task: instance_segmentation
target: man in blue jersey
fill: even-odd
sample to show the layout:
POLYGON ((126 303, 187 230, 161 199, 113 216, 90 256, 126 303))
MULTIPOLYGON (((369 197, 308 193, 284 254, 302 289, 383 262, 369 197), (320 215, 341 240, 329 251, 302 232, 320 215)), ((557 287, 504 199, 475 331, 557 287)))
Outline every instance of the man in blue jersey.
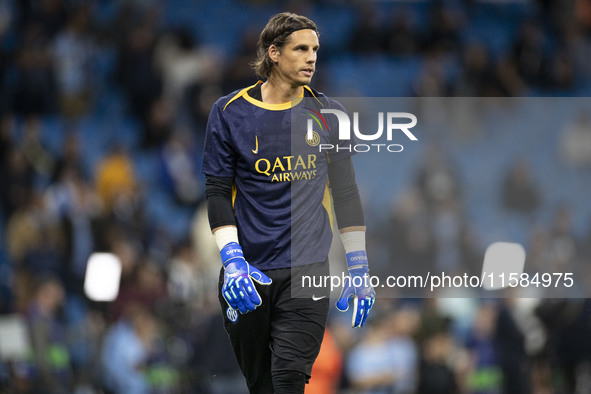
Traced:
POLYGON ((206 191, 210 225, 220 252, 223 265, 220 274, 220 304, 225 315, 225 328, 229 335, 237 359, 251 393, 303 393, 322 341, 329 307, 328 289, 302 297, 293 295, 292 290, 303 286, 302 275, 328 275, 328 253, 332 237, 332 199, 340 234, 345 248, 349 272, 336 307, 342 311, 348 310, 349 300, 353 298, 353 327, 362 327, 375 300, 375 292, 368 283, 368 267, 365 249, 365 223, 351 159, 350 141, 339 141, 336 125, 329 124, 316 138, 335 147, 333 152, 318 152, 306 139, 304 130, 292 121, 296 117, 315 110, 301 104, 307 97, 319 108, 341 107, 308 86, 314 73, 319 42, 317 27, 309 18, 289 13, 280 13, 271 18, 259 36, 255 71, 264 81, 221 98, 213 105, 208 122, 202 171, 206 176, 206 191))

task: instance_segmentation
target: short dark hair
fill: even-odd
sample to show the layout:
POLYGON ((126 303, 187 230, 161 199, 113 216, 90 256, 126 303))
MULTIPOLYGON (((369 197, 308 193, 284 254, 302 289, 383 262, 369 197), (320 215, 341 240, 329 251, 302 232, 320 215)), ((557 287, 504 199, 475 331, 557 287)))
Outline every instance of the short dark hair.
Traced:
POLYGON ((271 17, 267 24, 260 34, 257 46, 257 57, 252 66, 257 75, 263 78, 268 78, 272 72, 273 63, 268 54, 268 49, 272 44, 279 48, 283 47, 286 42, 289 35, 298 30, 309 29, 315 31, 319 36, 316 24, 307 17, 288 12, 282 12, 271 17))

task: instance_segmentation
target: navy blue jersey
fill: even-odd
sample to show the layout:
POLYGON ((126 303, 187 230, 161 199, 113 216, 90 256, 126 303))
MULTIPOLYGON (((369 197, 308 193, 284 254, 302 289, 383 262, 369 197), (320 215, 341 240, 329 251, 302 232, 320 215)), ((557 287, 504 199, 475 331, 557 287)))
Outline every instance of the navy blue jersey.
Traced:
POLYGON ((338 125, 334 116, 323 117, 323 128, 315 128, 313 139, 307 131, 307 120, 322 108, 345 109, 305 85, 303 95, 306 99, 283 104, 268 104, 254 98, 252 92, 260 88, 259 83, 221 98, 213 105, 207 125, 202 172, 207 175, 221 177, 232 177, 234 181, 232 200, 240 242, 247 261, 261 270, 283 268, 326 261, 332 239, 332 207, 327 178, 327 164, 329 160, 337 160, 350 156, 350 141, 338 141, 338 125), (319 144, 330 144, 344 148, 327 153, 318 151, 319 144))

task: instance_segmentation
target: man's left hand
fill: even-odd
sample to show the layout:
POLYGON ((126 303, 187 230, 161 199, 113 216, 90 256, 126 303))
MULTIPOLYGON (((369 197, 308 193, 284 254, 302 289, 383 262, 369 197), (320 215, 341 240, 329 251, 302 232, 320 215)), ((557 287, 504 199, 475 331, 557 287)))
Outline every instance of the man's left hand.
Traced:
POLYGON ((376 294, 370 283, 367 255, 365 251, 348 252, 346 255, 348 267, 348 275, 339 299, 336 304, 337 309, 343 312, 348 310, 349 306, 349 300, 352 296, 354 308, 352 322, 352 327, 362 327, 365 323, 369 313, 375 301, 376 294))

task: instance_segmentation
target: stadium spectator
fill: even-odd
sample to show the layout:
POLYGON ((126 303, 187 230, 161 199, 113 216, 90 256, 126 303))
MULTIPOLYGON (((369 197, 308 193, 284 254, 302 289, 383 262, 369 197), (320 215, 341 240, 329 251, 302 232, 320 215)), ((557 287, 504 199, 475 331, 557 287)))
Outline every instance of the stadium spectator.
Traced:
POLYGON ((558 207, 553 214, 553 218, 550 227, 549 239, 546 245, 546 252, 549 258, 549 266, 542 272, 570 272, 574 269, 579 247, 577 243, 577 239, 574 234, 573 223, 573 214, 571 205, 565 203, 558 207))
POLYGON ((520 77, 524 79, 529 84, 536 86, 542 85, 545 81, 548 66, 544 47, 545 33, 536 21, 526 21, 521 25, 519 35, 512 48, 512 60, 515 64, 520 77))
POLYGON ((455 339, 452 334, 453 320, 447 315, 441 312, 436 298, 424 299, 422 306, 420 322, 415 336, 419 350, 419 360, 417 393, 449 394, 461 392, 465 381, 464 377, 468 370, 468 356, 466 350, 455 339))
POLYGON ((63 234, 60 230, 59 223, 52 219, 46 218, 40 225, 38 229, 38 235, 30 244, 26 253, 23 258, 24 266, 25 270, 33 275, 50 275, 59 278, 62 283, 66 280, 66 267, 64 263, 64 238, 63 234))
POLYGON ((436 247, 431 219, 423 198, 417 189, 410 189, 404 193, 395 206, 390 220, 389 239, 385 241, 389 246, 389 261, 395 267, 382 267, 384 274, 394 268, 399 275, 418 274, 428 271, 429 267, 434 267, 436 247))
POLYGON ((162 80, 154 62, 154 52, 157 38, 156 33, 149 25, 141 24, 133 27, 124 37, 124 41, 118 49, 117 80, 127 97, 127 102, 132 113, 146 129, 149 110, 152 104, 162 93, 162 80))
MULTIPOLYGON (((3 42, 13 29, 14 29, 16 17, 14 7, 11 1, 3 0, 5 1, 0 1, 0 42, 3 42)), ((9 82, 4 78, 0 78, 0 116, 4 118, 4 114, 11 109, 11 99, 9 89, 9 82)), ((13 61, 10 49, 5 45, 0 45, 0 75, 4 76, 11 69, 13 61)))
POLYGON ((525 214, 531 214, 536 212, 542 203, 542 196, 537 183, 533 176, 530 164, 525 159, 521 159, 510 165, 505 175, 501 190, 502 204, 503 208, 511 212, 525 214))
POLYGON ((575 119, 564 125, 560 132, 559 149, 558 155, 566 165, 574 167, 587 167, 591 166, 591 123, 589 116, 586 112, 580 112, 575 119))
POLYGON ((431 54, 426 59, 424 63, 422 63, 420 72, 416 79, 413 82, 412 87, 412 95, 419 97, 433 97, 448 96, 450 92, 450 88, 444 77, 442 66, 440 62, 441 58, 435 55, 431 54))
POLYGON ((3 190, 0 196, 4 218, 7 221, 28 199, 32 192, 34 180, 34 171, 23 152, 14 144, 8 144, 5 146, 4 159, 0 172, 3 190))
POLYGON ((566 48, 557 48, 549 61, 549 65, 547 86, 548 90, 556 92, 572 92, 576 82, 575 69, 575 61, 571 52, 566 48))
POLYGON ((32 22, 40 26, 43 35, 51 39, 62 29, 66 21, 69 10, 67 3, 63 0, 44 0, 40 1, 32 0, 23 0, 19 2, 19 15, 21 27, 25 27, 28 22, 32 22))
POLYGON ((215 306, 217 311, 217 281, 219 277, 219 265, 216 260, 219 254, 219 250, 214 240, 211 236, 211 230, 209 225, 206 204, 201 204, 195 212, 191 226, 191 246, 199 262, 199 273, 203 285, 200 291, 201 297, 204 301, 202 306, 215 306))
POLYGON ((162 146, 169 140, 174 130, 174 121, 177 113, 174 108, 171 102, 164 97, 160 96, 151 102, 148 112, 142 142, 142 146, 148 150, 157 148, 162 146))
MULTIPOLYGON (((200 144, 204 141, 206 126, 210 110, 213 104, 222 93, 222 87, 218 84, 204 84, 200 86, 196 86, 192 89, 189 90, 189 108, 190 122, 192 123, 196 141, 200 144)), ((254 82, 252 80, 251 86, 254 82)))
POLYGON ((172 300, 185 304, 191 304, 199 301, 203 287, 206 286, 199 271, 199 266, 189 242, 183 242, 175 248, 167 265, 168 269, 167 275, 168 279, 167 284, 167 289, 172 300))
POLYGON ((536 309, 536 314, 544 324, 548 334, 548 341, 544 354, 543 365, 558 376, 545 383, 557 392, 575 392, 581 387, 586 387, 588 375, 584 371, 584 366, 590 362, 591 348, 591 341, 587 334, 588 328, 591 323, 591 304, 588 299, 544 299, 536 309))
POLYGON ((499 88, 501 89, 502 95, 500 96, 517 97, 527 94, 528 86, 519 74, 515 62, 513 62, 511 58, 507 56, 500 59, 498 62, 496 67, 500 83, 499 88))
POLYGON ((508 394, 527 393, 531 393, 531 361, 526 344, 526 336, 525 327, 516 319, 515 308, 516 301, 512 299, 503 300, 498 312, 495 328, 495 341, 499 363, 503 376, 503 381, 502 392, 508 394))
POLYGON ((41 119, 35 116, 29 116, 25 118, 23 128, 23 138, 19 147, 20 151, 24 154, 31 167, 40 178, 45 182, 49 180, 54 170, 55 160, 53 156, 45 146, 42 141, 42 136, 43 132, 41 128, 41 119))
POLYGON ((71 176, 74 173, 86 181, 90 180, 90 175, 83 156, 82 138, 79 131, 73 129, 66 131, 62 141, 60 151, 54 159, 54 170, 51 176, 50 183, 56 183, 61 179, 65 172, 69 172, 71 176))
POLYGON ((497 359, 497 352, 494 339, 496 322, 496 308, 494 304, 490 303, 482 303, 479 307, 478 311, 466 341, 466 347, 469 353, 470 369, 466 384, 467 391, 476 394, 489 394, 498 393, 501 389, 502 376, 497 359))
POLYGON ((454 8, 444 2, 435 2, 431 4, 429 11, 429 23, 427 24, 428 30, 426 34, 424 45, 424 50, 429 53, 438 55, 456 51, 460 48, 460 34, 462 26, 464 22, 463 17, 461 13, 461 9, 454 8))
POLYGON ((133 162, 129 154, 124 147, 118 144, 114 144, 107 155, 103 157, 96 170, 96 185, 97 191, 107 211, 110 212, 119 208, 119 211, 124 210, 131 202, 135 196, 138 186, 138 182, 136 178, 133 162))
POLYGON ((393 11, 391 18, 392 21, 390 26, 385 29, 385 48, 386 52, 397 56, 406 57, 414 55, 419 51, 421 43, 415 24, 416 22, 413 14, 410 9, 405 8, 393 11))
POLYGON ((374 316, 370 330, 348 354, 346 364, 347 377, 350 381, 354 390, 364 393, 394 393, 399 394, 412 393, 416 390, 418 359, 418 351, 412 337, 418 322, 418 315, 415 311, 402 309, 382 316, 374 316))
POLYGON ((13 108, 16 114, 23 115, 49 114, 57 110, 56 102, 57 90, 50 45, 50 39, 45 33, 42 27, 34 22, 28 22, 19 38, 20 42, 17 49, 14 76, 14 80, 10 82, 13 98, 13 108))
POLYGON ((105 388, 116 393, 143 394, 151 393, 149 382, 145 374, 147 365, 155 346, 155 342, 157 338, 158 322, 150 312, 142 306, 129 304, 122 317, 107 330, 103 345, 101 363, 105 388))
POLYGON ((378 12, 373 4, 370 3, 360 4, 357 14, 359 19, 349 39, 349 50, 353 53, 364 55, 378 54, 384 50, 384 32, 381 26, 380 20, 378 12))
POLYGON ((66 340, 66 328, 58 318, 58 310, 64 300, 65 294, 63 286, 56 278, 49 276, 39 276, 33 298, 26 311, 26 318, 31 338, 33 357, 31 361, 31 379, 33 383, 34 390, 45 392, 49 394, 61 394, 69 392, 73 389, 73 376, 71 367, 69 351, 66 340))
POLYGON ((10 215, 7 222, 6 237, 6 245, 9 256, 16 266, 22 267, 26 256, 32 249, 42 241, 42 230, 43 226, 46 222, 47 216, 42 196, 38 193, 32 191, 23 195, 17 210, 10 215))
POLYGON ((461 197, 460 182, 460 178, 455 164, 442 146, 434 144, 428 146, 426 150, 423 154, 424 159, 418 167, 415 179, 416 184, 429 210, 433 210, 439 206, 444 206, 451 202, 457 201, 461 197))
POLYGON ((55 188, 62 190, 47 189, 55 194, 62 194, 65 200, 61 209, 56 208, 52 211, 63 213, 57 218, 63 236, 64 280, 68 291, 74 294, 82 294, 82 287, 88 259, 95 250, 95 223, 101 209, 100 201, 93 187, 82 179, 81 175, 74 168, 64 169, 63 176, 60 182, 55 184, 55 188))
POLYGON ((161 153, 161 158, 164 172, 163 177, 163 181, 170 193, 178 204, 191 207, 196 207, 203 198, 203 191, 201 179, 198 176, 198 160, 200 153, 197 148, 191 133, 187 130, 179 128, 175 130, 167 142, 162 146, 161 153))
POLYGON ((55 68, 61 112, 65 118, 77 118, 87 113, 93 102, 94 65, 96 61, 96 45, 90 32, 89 9, 82 6, 69 14, 64 30, 57 35, 53 44, 53 61, 55 68))
POLYGON ((454 95, 461 97, 467 96, 470 97, 493 97, 504 96, 507 94, 503 90, 498 77, 494 62, 491 58, 491 54, 484 44, 480 43, 471 43, 466 46, 461 53, 462 59, 462 70, 460 75, 454 84, 454 95))
POLYGON ((419 365, 419 376, 417 388, 417 392, 428 394, 454 394, 460 392, 461 390, 456 373, 450 363, 450 357, 453 352, 453 341, 449 333, 443 332, 438 332, 426 337, 421 345, 421 357, 419 365))
POLYGON ((153 261, 140 261, 135 267, 135 269, 130 278, 126 280, 125 285, 119 293, 117 298, 111 306, 110 317, 116 320, 120 318, 130 306, 138 305, 154 314, 157 313, 158 309, 167 299, 166 285, 163 274, 158 266, 153 261))
POLYGON ((253 61, 253 54, 256 53, 256 46, 258 38, 258 31, 254 29, 249 29, 243 33, 238 51, 231 61, 230 65, 226 69, 226 73, 222 79, 224 91, 232 91, 240 88, 244 86, 249 86, 255 83, 256 79, 252 74, 249 68, 249 64, 253 61))
POLYGON ((11 115, 7 113, 8 114, 2 114, 0 118, 0 180, 4 180, 5 172, 7 172, 6 168, 8 165, 8 159, 9 153, 13 151, 15 143, 12 140, 12 128, 14 123, 11 115))
POLYGON ((189 90, 206 83, 210 84, 218 81, 221 73, 220 60, 214 50, 201 46, 190 32, 185 29, 177 29, 162 35, 154 47, 154 61, 162 77, 163 85, 163 96, 174 107, 187 107, 187 94, 189 90))

